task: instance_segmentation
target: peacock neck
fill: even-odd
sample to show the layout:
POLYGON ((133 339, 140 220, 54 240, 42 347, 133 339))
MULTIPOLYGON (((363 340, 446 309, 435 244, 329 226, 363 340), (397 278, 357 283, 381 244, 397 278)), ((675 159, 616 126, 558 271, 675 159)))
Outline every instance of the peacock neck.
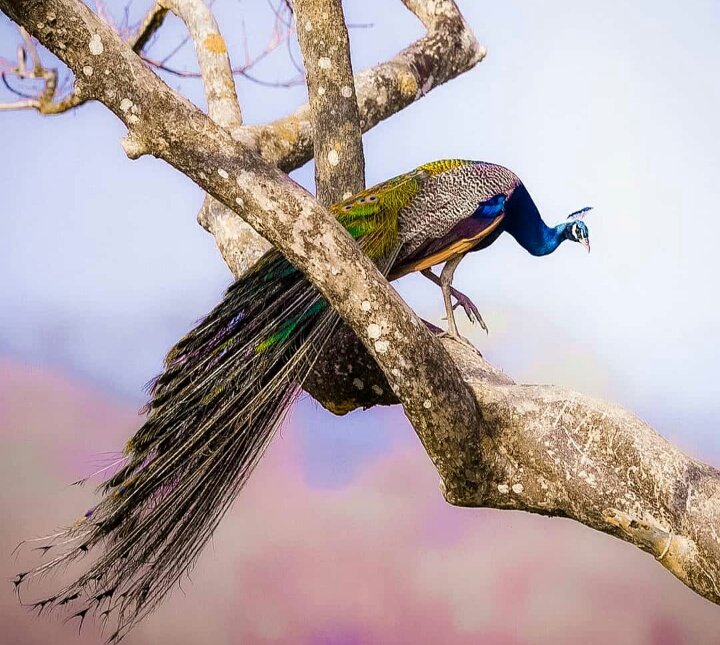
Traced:
POLYGON ((509 199, 506 206, 506 221, 505 230, 513 236, 520 245, 533 255, 541 256, 553 253, 566 238, 566 223, 553 227, 547 226, 543 221, 538 210, 528 192, 523 185, 519 185, 509 199))

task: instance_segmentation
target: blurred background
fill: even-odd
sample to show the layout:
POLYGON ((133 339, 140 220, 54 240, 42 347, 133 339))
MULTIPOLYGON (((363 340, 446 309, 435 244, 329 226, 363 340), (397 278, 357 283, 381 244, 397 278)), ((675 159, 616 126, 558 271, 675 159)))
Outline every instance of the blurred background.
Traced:
MULTIPOLYGON (((500 162, 520 174, 549 224, 588 204, 596 208, 588 217, 593 253, 572 244, 541 260, 527 255, 509 236, 461 263, 454 284, 474 298, 491 330, 489 337, 466 324, 461 329, 492 362, 520 381, 556 383, 624 404, 690 455, 719 467, 718 405, 720 222, 720 83, 720 4, 715 0, 580 3, 563 0, 459 0, 461 9, 489 53, 485 62, 369 132, 364 138, 369 185, 436 158, 459 157, 500 162)), ((564 520, 507 512, 450 508, 441 500, 436 473, 399 408, 379 409, 336 418, 306 398, 300 401, 186 583, 125 641, 129 644, 307 643, 314 645, 381 643, 480 643, 492 645, 563 643, 720 644, 720 609, 692 593, 646 555, 623 543, 564 520)), ((211 239, 194 221, 204 194, 176 171, 152 158, 129 162, 118 143, 125 129, 104 107, 92 104, 54 118, 30 112, 0 113, 0 578, 9 582, 24 560, 8 554, 19 541, 83 515, 93 492, 67 487, 122 444, 141 422, 142 385, 159 371, 165 350, 218 300, 231 278, 211 239)), ((422 34, 421 26, 400 2, 345 0, 356 71, 386 59, 422 34)), ((266 123, 289 112, 306 98, 291 58, 300 59, 292 38, 252 66, 259 83, 238 75, 237 87, 247 123, 266 123)), ((213 9, 237 66, 272 43, 277 0, 216 0, 213 9)), ((97 627, 78 628, 53 619, 35 620, 17 605, 9 583, 0 587, 0 642, 20 645, 100 641, 97 627)), ((421 276, 409 276, 394 285, 422 316, 441 325, 440 291, 421 276)), ((171 16, 146 53, 160 61, 184 40, 183 25, 171 16)), ((150 3, 112 1, 101 6, 118 25, 135 23, 150 3)), ((166 81, 204 107, 200 81, 161 72, 166 81)), ((12 60, 18 39, 16 27, 0 16, 0 56, 12 60)), ((167 63, 178 70, 195 70, 192 46, 187 42, 167 63)), ((312 164, 292 176, 312 190, 312 164)), ((1 87, 0 102, 14 97, 1 87)))

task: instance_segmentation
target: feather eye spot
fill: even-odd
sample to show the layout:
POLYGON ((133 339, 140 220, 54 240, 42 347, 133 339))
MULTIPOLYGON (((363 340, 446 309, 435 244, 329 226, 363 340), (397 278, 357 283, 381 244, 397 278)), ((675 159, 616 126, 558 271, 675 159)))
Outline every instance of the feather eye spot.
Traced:
POLYGON ((378 199, 379 198, 375 195, 372 195, 368 197, 368 201, 373 202, 377 201, 378 199))
POLYGON ((348 204, 343 207, 343 210, 347 211, 351 210, 352 206, 351 204, 348 204))

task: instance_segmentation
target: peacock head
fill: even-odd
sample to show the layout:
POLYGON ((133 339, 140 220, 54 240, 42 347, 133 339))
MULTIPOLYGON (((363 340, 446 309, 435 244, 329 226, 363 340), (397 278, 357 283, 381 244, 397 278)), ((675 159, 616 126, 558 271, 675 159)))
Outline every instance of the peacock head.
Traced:
POLYGON ((572 220, 566 224, 565 230, 567 239, 580 243, 589 253, 590 251, 589 233, 587 225, 581 220, 590 209, 591 211, 591 207, 587 207, 571 214, 567 219, 572 220))

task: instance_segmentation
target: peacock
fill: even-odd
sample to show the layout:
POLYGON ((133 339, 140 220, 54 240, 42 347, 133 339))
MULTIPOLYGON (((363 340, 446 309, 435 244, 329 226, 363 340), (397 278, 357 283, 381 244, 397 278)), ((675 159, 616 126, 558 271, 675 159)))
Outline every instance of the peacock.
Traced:
MULTIPOLYGON (((44 559, 37 566, 16 576, 14 583, 19 596, 27 582, 94 553, 78 578, 46 598, 28 604, 40 612, 64 608, 82 624, 89 612, 114 625, 107 642, 116 642, 154 608, 191 567, 254 468, 300 390, 316 358, 334 332, 340 318, 313 285, 278 250, 271 250, 228 289, 222 301, 167 353, 163 372, 150 383, 146 419, 111 466, 98 490, 101 499, 75 523, 35 542, 44 559)), ((533 256, 549 255, 566 239, 590 249, 587 226, 581 219, 589 209, 580 209, 556 227, 546 226, 522 181, 509 169, 492 163, 461 160, 443 160, 428 163, 331 206, 330 211, 390 281, 418 271, 441 287, 448 324, 447 334, 459 338, 453 310, 460 305, 470 319, 487 328, 472 300, 452 286, 453 273, 466 253, 485 248, 506 231, 533 256), (439 277, 431 268, 445 262, 439 277)))

